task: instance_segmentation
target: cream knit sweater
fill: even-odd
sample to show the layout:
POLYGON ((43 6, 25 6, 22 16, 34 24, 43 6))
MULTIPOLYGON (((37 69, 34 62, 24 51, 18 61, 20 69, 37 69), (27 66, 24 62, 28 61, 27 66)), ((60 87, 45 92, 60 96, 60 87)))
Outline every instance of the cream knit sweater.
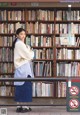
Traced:
POLYGON ((14 54, 14 65, 15 69, 19 67, 27 62, 32 60, 34 56, 34 52, 32 51, 28 45, 27 46, 20 40, 19 40, 15 43, 14 54))

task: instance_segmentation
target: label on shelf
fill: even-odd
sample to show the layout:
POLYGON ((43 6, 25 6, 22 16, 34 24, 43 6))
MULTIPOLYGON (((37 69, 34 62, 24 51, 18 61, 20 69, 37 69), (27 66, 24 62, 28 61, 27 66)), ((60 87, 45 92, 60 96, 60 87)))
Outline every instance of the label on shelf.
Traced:
POLYGON ((39 5, 39 3, 38 2, 35 2, 31 3, 31 6, 34 7, 38 7, 39 5))
POLYGON ((71 87, 71 80, 69 80, 68 83, 68 87, 71 87))

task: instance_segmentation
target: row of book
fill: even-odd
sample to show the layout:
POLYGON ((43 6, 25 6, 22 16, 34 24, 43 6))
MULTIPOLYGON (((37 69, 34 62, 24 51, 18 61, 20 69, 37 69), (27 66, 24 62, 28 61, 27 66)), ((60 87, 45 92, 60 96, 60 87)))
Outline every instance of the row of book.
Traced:
MULTIPOLYGON (((53 38, 51 37, 42 36, 38 36, 30 35, 32 36, 27 36, 25 41, 26 45, 35 46, 52 46, 53 44, 53 38)), ((4 46, 2 47, 7 46, 12 46, 12 42, 14 41, 15 37, 16 36, 0 36, 0 46, 4 46)))
POLYGON ((13 61, 13 53, 12 49, 8 48, 3 48, 5 47, 1 48, 0 49, 0 63, 2 61, 3 62, 8 61, 6 62, 13 61))
POLYGON ((46 97, 50 96, 54 97, 54 92, 55 88, 54 87, 54 83, 44 82, 36 82, 38 83, 34 82, 33 85, 33 97, 46 97))
POLYGON ((0 10, 0 21, 4 21, 2 20, 6 21, 7 19, 7 10, 0 10))
POLYGON ((80 63, 78 62, 74 62, 68 63, 64 62, 60 62, 58 63, 57 64, 57 76, 61 76, 74 77, 75 76, 76 77, 80 76, 80 63))
POLYGON ((78 24, 74 23, 76 24, 72 23, 64 24, 65 23, 61 24, 59 23, 58 25, 58 23, 54 26, 56 26, 55 30, 56 28, 56 34, 61 34, 62 33, 66 34, 71 32, 73 34, 79 34, 80 32, 80 24, 78 24))
POLYGON ((13 38, 12 36, 0 36, 0 46, 4 47, 7 46, 12 46, 13 38))
MULTIPOLYGON (((5 85, 3 86, 9 85, 13 85, 14 84, 13 81, 0 81, 0 85, 5 85)), ((5 75, 0 75, 0 78, 5 78, 3 79, 7 78, 10 79, 8 78, 13 78, 15 76, 11 75, 9 75, 3 74, 5 75)))
POLYGON ((17 22, 19 23, 12 24, 14 23, 1 23, 0 26, 0 33, 2 33, 3 35, 3 33, 7 34, 8 32, 8 34, 15 33, 16 30, 21 27, 25 29, 25 24, 21 23, 17 22))
POLYGON ((57 10, 56 12, 53 10, 45 10, 39 9, 38 11, 32 10, 26 11, 26 19, 29 20, 39 20, 50 21, 54 21, 54 17, 56 20, 56 21, 60 20, 58 21, 63 21, 72 20, 72 21, 76 20, 80 20, 80 11, 78 10, 71 10, 73 11, 65 10, 57 10))
POLYGON ((58 49, 57 52, 57 59, 80 59, 80 50, 78 49, 75 50, 64 48, 60 49, 58 49))
MULTIPOLYGON (((5 23, 1 23, 0 26, 0 33, 15 33, 16 30, 20 27, 24 28, 25 29, 26 27, 26 32, 30 34, 34 34, 32 33, 39 34, 53 34, 54 32, 54 22, 53 24, 45 23, 47 24, 43 23, 35 22, 36 23, 29 22, 31 23, 27 22, 25 23, 27 24, 22 23, 18 23, 20 22, 14 24, 12 23, 7 23, 9 24, 5 23)), ((80 24, 76 24, 70 23, 72 24, 56 24, 55 31, 56 34, 69 34, 67 33, 75 34, 79 34, 80 32, 80 24)))
POLYGON ((30 22, 29 24, 27 21, 26 25, 26 29, 27 33, 32 34, 30 33, 34 33, 38 34, 36 33, 45 34, 52 34, 54 31, 54 24, 48 24, 36 22, 34 23, 30 22))
POLYGON ((56 12, 56 20, 60 20, 60 21, 64 20, 62 21, 69 20, 73 20, 71 21, 76 20, 80 20, 80 10, 71 10, 73 11, 67 10, 60 10, 56 12))
MULTIPOLYGON (((59 10, 55 12, 54 10, 46 10, 38 9, 40 10, 35 11, 37 10, 26 10, 26 20, 41 20, 50 21, 54 21, 54 18, 57 20, 63 21, 62 20, 64 21, 65 20, 80 20, 80 11, 78 10, 71 10, 73 11, 65 10, 59 10), (57 15, 54 15, 55 14, 57 15)), ((25 15, 24 17, 25 11, 23 10, 7 10, 9 11, 4 10, 0 10, 0 18, 1 22, 3 20, 8 20, 6 19, 11 20, 22 20, 23 22, 25 15)))
POLYGON ((54 11, 50 10, 52 11, 48 10, 44 10, 38 9, 40 10, 35 11, 37 10, 27 10, 26 13, 26 20, 40 20, 49 21, 53 21, 54 19, 54 11))
POLYGON ((27 36, 26 39, 26 44, 30 45, 31 46, 41 46, 39 47, 44 46, 52 46, 53 44, 53 38, 51 37, 42 36, 38 36, 30 35, 32 36, 27 36))
POLYGON ((34 58, 37 59, 53 59, 53 49, 47 48, 49 49, 44 48, 42 49, 34 49, 34 58))
MULTIPOLYGON (((61 62, 57 63, 57 76, 76 76, 74 77, 79 76, 80 76, 80 63, 78 62, 74 62, 68 63, 64 62, 61 62)), ((46 76, 44 77, 48 76, 52 76, 53 74, 53 67, 52 69, 53 65, 51 62, 45 62, 47 63, 43 62, 36 62, 34 65, 33 70, 34 68, 34 75, 37 76, 42 76, 42 77, 46 76)), ((13 64, 9 63, 1 63, 0 66, 1 70, 0 68, 0 72, 1 74, 6 73, 13 73, 14 68, 13 70, 13 64)))
POLYGON ((24 14, 24 10, 20 11, 16 10, 18 11, 13 11, 15 10, 11 11, 8 11, 8 19, 9 21, 13 20, 17 20, 24 21, 24 16, 25 18, 24 14))
MULTIPOLYGON (((53 50, 49 48, 48 49, 44 48, 42 49, 34 49, 34 53, 35 53, 34 59, 53 59, 53 50)), ((7 48, 3 47, 5 48, 0 48, 0 61, 5 62, 5 61, 10 62, 8 61, 13 61, 13 50, 9 48, 7 48)))
POLYGON ((53 63, 50 61, 46 62, 44 61, 40 62, 42 61, 38 62, 40 61, 36 62, 34 62, 33 65, 34 76, 43 76, 41 77, 52 76, 53 74, 53 63))
POLYGON ((58 98, 62 97, 66 97, 66 90, 67 90, 66 86, 66 82, 62 82, 58 81, 56 89, 57 89, 57 97, 60 97, 58 98))
POLYGON ((59 36, 61 37, 56 37, 56 46, 76 46, 74 47, 79 46, 80 46, 80 37, 76 37, 73 35, 66 34, 62 34, 62 35, 59 36))
MULTIPOLYGON (((56 83, 56 88, 57 86, 56 91, 56 95, 55 93, 55 88, 54 83, 50 82, 52 83, 46 82, 33 82, 33 89, 32 96, 35 97, 54 97, 55 95, 58 97, 66 97, 66 82, 60 82, 56 83)), ((12 87, 7 86, 3 85, 5 86, 0 86, 0 96, 14 96, 14 88, 12 87)))
POLYGON ((72 20, 72 21, 76 20, 80 20, 80 11, 78 10, 71 10, 73 11, 65 10, 57 10, 56 12, 53 10, 45 10, 39 9, 38 11, 32 10, 26 11, 27 16, 26 14, 27 20, 39 20, 50 21, 54 21, 54 17, 55 18, 57 22, 58 20, 61 21, 66 21, 64 20, 68 21, 66 20, 72 20))
POLYGON ((6 20, 10 21, 13 20, 24 21, 24 10, 20 11, 21 10, 13 11, 15 10, 10 11, 4 10, 0 10, 0 21, 8 21, 6 20))
POLYGON ((10 87, 2 86, 0 86, 0 96, 13 96, 14 92, 14 88, 10 87))
MULTIPOLYGON (((55 23, 51 24, 47 23, 49 24, 36 22, 34 23, 30 22, 29 24, 27 21, 26 25, 26 29, 27 33, 42 33, 40 34, 46 33, 50 34, 54 33, 54 24, 55 23)), ((74 34, 79 34, 80 32, 80 24, 69 23, 67 24, 60 24, 56 23, 55 28, 55 33, 58 34, 67 34, 69 33, 74 34)))
MULTIPOLYGON (((39 47, 43 46, 45 47, 46 46, 53 46, 54 42, 54 37, 46 36, 38 36, 30 35, 32 36, 27 36, 25 41, 26 45, 29 44, 27 45, 34 46, 41 46, 39 47)), ((76 46, 80 46, 80 37, 75 37, 72 33, 69 37, 69 34, 61 34, 60 37, 56 37, 56 45, 59 45, 57 46, 62 45, 68 45, 66 46, 70 45, 68 46, 72 45, 76 46)), ((5 46, 12 46, 12 42, 14 41, 15 37, 16 36, 0 36, 0 46, 4 47, 5 46)))
POLYGON ((34 82, 33 85, 33 97, 54 97, 56 94, 56 97, 66 97, 66 82, 62 82, 58 81, 56 84, 56 85, 55 87, 54 83, 50 82, 52 83, 46 82, 36 82, 38 83, 34 82), (55 89, 56 86, 56 91, 55 89))
POLYGON ((5 74, 9 73, 13 73, 14 69, 14 67, 12 63, 0 63, 0 74, 6 73, 5 74))

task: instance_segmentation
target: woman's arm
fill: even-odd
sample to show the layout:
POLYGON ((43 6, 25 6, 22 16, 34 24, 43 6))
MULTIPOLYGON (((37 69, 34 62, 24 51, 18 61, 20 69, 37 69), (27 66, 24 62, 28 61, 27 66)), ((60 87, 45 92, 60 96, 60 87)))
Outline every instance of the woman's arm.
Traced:
POLYGON ((15 46, 15 51, 16 49, 21 57, 26 59, 29 60, 33 59, 34 55, 33 49, 32 51, 30 48, 31 47, 26 47, 26 46, 22 41, 18 41, 20 42, 17 42, 15 46))

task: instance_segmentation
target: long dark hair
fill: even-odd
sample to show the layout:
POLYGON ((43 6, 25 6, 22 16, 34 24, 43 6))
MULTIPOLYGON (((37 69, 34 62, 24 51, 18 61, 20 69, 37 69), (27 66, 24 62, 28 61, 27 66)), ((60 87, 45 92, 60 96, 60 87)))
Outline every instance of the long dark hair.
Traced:
MULTIPOLYGON (((21 28, 18 28, 16 31, 16 35, 20 35, 18 34, 23 31, 25 32, 25 29, 21 28)), ((12 44, 12 48, 14 51, 16 40, 17 42, 17 37, 16 37, 12 44)))

